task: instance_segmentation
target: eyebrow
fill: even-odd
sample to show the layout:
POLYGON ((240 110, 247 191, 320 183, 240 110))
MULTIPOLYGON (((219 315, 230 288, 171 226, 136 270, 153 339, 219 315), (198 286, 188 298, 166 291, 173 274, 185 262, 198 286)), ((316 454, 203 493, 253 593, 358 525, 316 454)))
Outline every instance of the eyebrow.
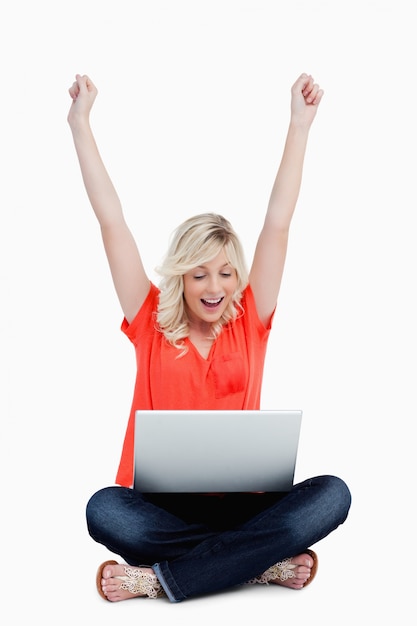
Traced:
MULTIPOLYGON (((227 262, 226 263, 222 265, 219 269, 224 269, 222 268, 228 267, 232 268, 231 264, 227 262)), ((202 269, 206 270, 208 266, 200 265, 195 268, 196 269, 202 269)))

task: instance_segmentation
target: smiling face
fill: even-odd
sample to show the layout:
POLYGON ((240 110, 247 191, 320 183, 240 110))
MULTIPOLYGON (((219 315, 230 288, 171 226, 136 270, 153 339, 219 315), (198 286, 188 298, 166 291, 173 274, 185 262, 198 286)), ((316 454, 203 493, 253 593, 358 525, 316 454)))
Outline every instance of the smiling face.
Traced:
POLYGON ((223 249, 215 258, 188 272, 184 276, 184 292, 185 308, 190 324, 196 326, 203 326, 210 325, 218 321, 233 298, 237 285, 237 275, 235 270, 229 263, 223 249))

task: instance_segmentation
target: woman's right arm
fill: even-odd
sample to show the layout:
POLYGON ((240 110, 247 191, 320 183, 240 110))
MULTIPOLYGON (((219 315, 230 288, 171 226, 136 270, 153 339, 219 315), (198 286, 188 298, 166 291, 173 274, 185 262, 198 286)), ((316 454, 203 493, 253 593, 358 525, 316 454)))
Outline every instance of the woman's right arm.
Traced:
POLYGON ((68 117, 85 187, 91 204, 100 225, 104 245, 116 291, 124 314, 128 322, 132 321, 148 294, 150 283, 143 266, 139 252, 134 239, 125 221, 119 198, 103 163, 90 126, 89 115, 97 94, 97 89, 89 78, 77 74, 76 79, 69 91, 72 101, 68 117))

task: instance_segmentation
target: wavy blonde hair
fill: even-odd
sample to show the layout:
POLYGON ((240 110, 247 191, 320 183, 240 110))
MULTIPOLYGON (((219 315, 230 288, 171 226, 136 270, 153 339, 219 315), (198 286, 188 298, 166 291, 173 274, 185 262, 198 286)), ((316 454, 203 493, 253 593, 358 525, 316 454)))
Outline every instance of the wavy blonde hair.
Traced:
POLYGON ((204 213, 190 218, 183 222, 173 233, 168 251, 162 265, 155 269, 161 277, 159 304, 157 314, 157 320, 159 328, 169 343, 175 347, 182 350, 181 357, 187 350, 183 340, 189 335, 189 325, 184 302, 184 284, 183 277, 187 272, 212 260, 223 250, 230 265, 236 271, 237 279, 237 285, 231 301, 218 322, 213 325, 212 330, 213 337, 217 337, 224 326, 244 311, 240 303, 243 291, 248 283, 248 273, 242 246, 238 237, 228 220, 220 215, 213 213, 204 213))

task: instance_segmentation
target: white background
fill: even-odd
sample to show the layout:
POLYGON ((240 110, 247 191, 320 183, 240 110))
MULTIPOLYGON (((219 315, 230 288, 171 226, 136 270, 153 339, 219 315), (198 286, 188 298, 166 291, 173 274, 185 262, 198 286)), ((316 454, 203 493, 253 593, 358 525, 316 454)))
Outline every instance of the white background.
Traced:
POLYGON ((2 600, 0 612, 14 625, 37 616, 46 624, 170 621, 193 624, 198 620, 252 624, 255 620, 323 625, 363 623, 410 617, 416 551, 410 506, 413 498, 416 361, 415 235, 416 55, 414 9, 412 0, 329 0, 93 1, 4 0, 0 10, 1 60, 1 327, 2 600), (91 119, 101 151, 116 186, 151 277, 165 250, 170 233, 181 220, 208 209, 228 216, 243 240, 250 261, 289 124, 290 87, 301 72, 311 73, 326 92, 310 134, 302 190, 292 227, 288 259, 267 358, 262 408, 303 408, 304 418, 296 479, 324 472, 340 475, 348 482, 354 499, 347 523, 316 547, 321 564, 315 583, 300 593, 278 588, 253 587, 172 605, 167 601, 135 600, 114 605, 103 601, 94 590, 96 566, 111 555, 88 537, 84 519, 85 502, 95 490, 113 482, 131 400, 135 369, 133 348, 120 331, 121 315, 101 245, 99 231, 84 190, 66 117, 71 102, 67 92, 76 72, 89 74, 100 90, 91 119))

